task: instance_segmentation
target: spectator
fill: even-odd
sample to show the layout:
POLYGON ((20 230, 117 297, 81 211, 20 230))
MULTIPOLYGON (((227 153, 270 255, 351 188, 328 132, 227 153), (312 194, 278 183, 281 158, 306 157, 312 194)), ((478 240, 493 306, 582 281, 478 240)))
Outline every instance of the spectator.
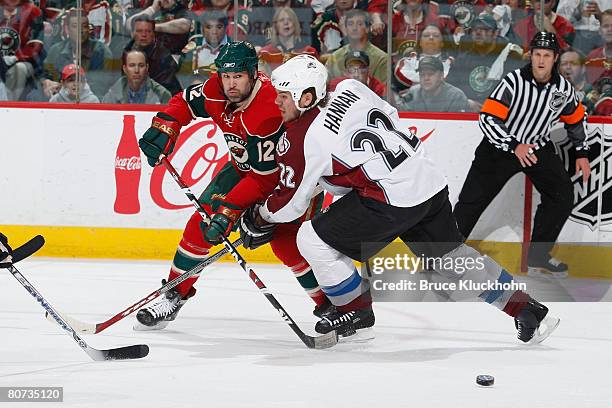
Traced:
POLYGON ((367 1, 362 1, 358 2, 354 0, 334 0, 334 4, 326 8, 326 10, 316 18, 312 24, 311 36, 312 36, 311 44, 321 56, 321 60, 325 62, 327 55, 339 49, 343 44, 343 38, 345 35, 345 17, 346 13, 354 8, 366 9, 367 5, 367 1))
POLYGON ((560 74, 573 85, 579 100, 581 100, 587 109, 588 112, 592 112, 594 107, 594 95, 592 86, 586 81, 585 69, 584 64, 585 58, 583 54, 572 48, 568 48, 561 53, 559 60, 560 62, 559 66, 560 74))
POLYGON ((344 62, 348 54, 357 51, 362 51, 368 55, 370 63, 369 70, 369 75, 386 84, 387 78, 387 54, 383 51, 372 44, 368 39, 368 29, 369 23, 367 13, 362 10, 356 9, 347 11, 344 17, 344 26, 347 34, 348 44, 340 48, 330 55, 325 64, 329 72, 330 80, 342 76, 344 69, 344 62))
POLYGON ((3 32, 0 54, 6 67, 5 80, 7 95, 9 100, 20 100, 24 93, 28 80, 42 71, 42 61, 44 57, 43 40, 43 22, 41 10, 26 0, 0 0, 0 28, 3 32))
POLYGON ((155 22, 155 29, 157 40, 174 55, 180 55, 184 46, 187 44, 192 23, 189 11, 182 0, 154 0, 151 6, 134 15, 127 20, 126 24, 128 28, 133 29, 133 21, 137 18, 144 16, 151 17, 155 22))
POLYGON ((345 57, 345 67, 344 76, 335 79, 331 81, 329 87, 333 90, 342 80, 349 79, 354 79, 359 81, 366 85, 375 93, 383 99, 386 95, 386 85, 376 79, 368 74, 369 68, 369 58, 367 54, 362 51, 353 51, 345 57))
POLYGON ((296 13, 290 8, 279 8, 275 13, 272 20, 271 40, 269 44, 264 47, 259 51, 260 69, 268 74, 277 67, 289 59, 300 54, 308 54, 318 58, 318 54, 313 47, 303 42, 300 33, 300 24, 296 13))
POLYGON ((63 0, 41 0, 39 1, 34 1, 34 4, 41 9, 43 20, 44 40, 45 48, 48 49, 53 44, 61 39, 61 17, 64 12, 63 0))
POLYGON ((425 56, 433 56, 441 59, 444 67, 444 77, 447 77, 454 59, 443 53, 443 37, 440 29, 436 24, 431 24, 426 26, 420 34, 419 41, 416 50, 411 52, 406 56, 400 59, 395 66, 394 73, 394 82, 399 90, 403 90, 408 88, 419 81, 418 66, 419 60, 425 56))
POLYGON ((612 66, 612 9, 608 9, 603 12, 601 17, 600 32, 603 44, 603 46, 589 53, 585 65, 586 69, 587 81, 592 84, 599 78, 600 78, 605 69, 612 66))
POLYGON ((74 64, 69 64, 63 68, 61 76, 61 88, 59 92, 51 97, 50 102, 56 103, 74 103, 78 102, 83 103, 100 103, 99 98, 92 93, 86 80, 85 76, 85 72, 82 67, 79 70, 79 77, 77 81, 77 66, 74 64))
POLYGON ((457 88, 445 82, 444 77, 444 67, 442 61, 436 57, 426 56, 421 59, 418 66, 419 84, 410 88, 406 97, 401 99, 399 104, 398 109, 403 110, 429 112, 465 112, 470 110, 470 106, 464 92, 457 88))
POLYGON ((158 35, 155 29, 156 23, 148 16, 143 15, 132 20, 134 26, 131 31, 132 33, 132 40, 126 46, 125 51, 136 50, 143 51, 146 56, 150 68, 149 74, 152 79, 163 86, 173 94, 180 92, 182 88, 180 83, 176 76, 179 67, 176 60, 168 49, 157 39, 158 35))
POLYGON ((235 9, 233 0, 194 0, 191 4, 191 11, 197 16, 214 11, 225 13, 228 17, 229 24, 226 29, 228 37, 236 40, 245 40, 249 33, 249 29, 251 22, 251 10, 245 6, 250 3, 246 0, 238 1, 242 5, 235 9))
POLYGON ((612 116, 612 69, 608 69, 603 73, 601 78, 596 82, 595 86, 600 95, 598 100, 595 106, 593 114, 601 116, 612 116))
POLYGON ((90 85, 95 94, 102 95, 107 91, 109 84, 102 75, 104 70, 109 66, 112 55, 108 47, 102 42, 96 39, 92 39, 90 35, 90 28, 89 17, 83 13, 81 23, 79 25, 78 10, 71 9, 64 20, 66 26, 67 38, 53 45, 50 49, 45 62, 46 71, 41 81, 45 100, 49 100, 50 96, 58 91, 60 86, 60 76, 64 67, 77 61, 77 43, 80 29, 81 53, 81 65, 90 75, 90 85))
POLYGON ((471 26, 471 35, 463 37, 459 46, 457 57, 447 78, 448 82, 462 90, 468 98, 472 111, 480 111, 481 105, 498 82, 502 75, 519 67, 522 63, 522 49, 518 46, 514 46, 505 39, 497 35, 497 23, 491 15, 486 14, 476 17, 471 26))
MULTIPOLYGON (((105 0, 82 0, 82 6, 83 14, 87 16, 91 27, 90 33, 94 39, 101 41, 108 46, 110 45, 112 33, 112 27, 111 23, 112 19, 109 2, 105 0)), ((78 7, 78 2, 75 0, 68 0, 65 5, 65 9, 69 11, 78 7)))
POLYGON ((118 0, 112 4, 111 11, 111 20, 112 24, 111 31, 112 32, 111 41, 109 47, 112 53, 114 59, 120 59, 120 57, 127 44, 132 40, 131 31, 125 26, 126 19, 133 13, 132 9, 133 7, 133 0, 118 0))
POLYGON ((258 48, 266 45, 271 38, 273 28, 271 25, 274 16, 279 10, 284 8, 292 10, 296 15, 299 21, 298 32, 302 39, 310 43, 310 25, 314 18, 314 11, 304 0, 255 0, 251 9, 250 21, 248 35, 248 40, 258 48))
POLYGON ((599 35, 599 31, 601 15, 601 11, 607 8, 600 8, 604 3, 612 4, 609 0, 559 0, 558 6, 556 12, 570 21, 576 30, 576 33, 573 44, 573 48, 580 50, 582 53, 587 54, 593 50, 601 46, 601 39, 599 35))
POLYGON ((423 2, 423 0, 402 0, 393 15, 392 20, 393 49, 394 53, 399 52, 400 56, 407 44, 416 44, 418 39, 418 34, 422 32, 427 25, 436 24, 437 20, 437 3, 423 2))
POLYGON ((112 86, 103 98, 103 103, 120 104, 166 104, 171 97, 171 93, 162 86, 150 78, 148 74, 149 66, 146 61, 146 55, 141 51, 133 50, 124 52, 122 59, 122 67, 124 75, 112 86))
POLYGON ((189 42, 183 51, 187 56, 188 63, 190 63, 190 69, 194 77, 193 83, 199 83, 204 82, 209 78, 212 73, 216 72, 216 66, 214 61, 220 51, 221 47, 229 41, 226 31, 228 24, 228 19, 224 12, 210 11, 200 15, 202 33, 191 37, 189 42))
POLYGON ((516 22, 514 30, 516 34, 522 41, 521 45, 525 51, 529 48, 529 43, 536 33, 543 31, 555 33, 562 50, 572 45, 575 34, 575 30, 570 21, 564 17, 553 12, 555 5, 555 0, 544 0, 544 6, 543 10, 544 14, 542 27, 536 26, 536 16, 540 14, 542 9, 539 1, 532 2, 535 6, 535 13, 522 20, 516 22))

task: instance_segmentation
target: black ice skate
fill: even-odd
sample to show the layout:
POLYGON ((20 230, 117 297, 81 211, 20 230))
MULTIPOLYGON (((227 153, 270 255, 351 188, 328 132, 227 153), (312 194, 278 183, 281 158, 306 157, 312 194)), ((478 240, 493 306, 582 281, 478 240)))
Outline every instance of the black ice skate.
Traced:
POLYGON ((547 307, 532 299, 531 299, 523 308, 515 318, 515 326, 518 331, 518 339, 525 343, 534 344, 539 343, 546 339, 556 328, 561 320, 557 317, 549 316, 547 307))
POLYGON ((545 261, 528 261, 528 275, 532 277, 547 277, 557 279, 562 279, 567 278, 568 274, 568 268, 567 264, 561 262, 555 258, 551 257, 545 261))
MULTIPOLYGON (((134 330, 140 331, 159 330, 164 329, 169 323, 175 319, 179 311, 189 298, 195 294, 195 289, 192 287, 186 297, 182 298, 176 289, 171 289, 163 295, 159 301, 150 306, 145 307, 138 311, 136 317, 138 323, 134 326, 134 330)), ((163 279, 162 284, 167 283, 163 279)))
POLYGON ((360 309, 345 313, 335 310, 323 316, 321 320, 315 324, 315 329, 316 333, 325 334, 335 329, 340 339, 349 337, 348 341, 370 340, 374 337, 373 331, 371 329, 375 322, 375 317, 372 310, 360 309))
POLYGON ((334 313, 336 310, 335 306, 326 298, 324 303, 315 307, 313 311, 313 315, 319 318, 323 318, 323 316, 325 316, 331 313, 334 313))

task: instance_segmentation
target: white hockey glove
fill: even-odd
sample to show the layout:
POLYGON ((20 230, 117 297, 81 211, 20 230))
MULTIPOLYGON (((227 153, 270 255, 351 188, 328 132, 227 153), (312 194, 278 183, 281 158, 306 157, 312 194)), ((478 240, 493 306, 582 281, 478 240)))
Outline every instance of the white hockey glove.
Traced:
POLYGON ((0 268, 7 268, 11 265, 13 260, 12 257, 12 248, 9 246, 7 237, 0 233, 0 268))
POLYGON ((12 55, 8 55, 3 57, 4 63, 5 63, 7 67, 11 67, 13 65, 17 62, 17 57, 12 55))

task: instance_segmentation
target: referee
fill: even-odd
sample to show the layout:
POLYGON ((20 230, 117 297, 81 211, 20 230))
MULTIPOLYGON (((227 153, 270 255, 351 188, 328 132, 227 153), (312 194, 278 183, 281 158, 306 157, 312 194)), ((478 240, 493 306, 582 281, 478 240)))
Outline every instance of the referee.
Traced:
POLYGON ((541 202, 536 211, 528 259, 529 275, 543 275, 559 278, 568 277, 567 265, 551 257, 550 252, 573 207, 573 186, 569 176, 550 142, 550 129, 559 121, 564 122, 567 133, 575 148, 576 174, 581 172, 585 183, 590 174, 586 136, 586 114, 572 85, 558 73, 559 44, 554 33, 538 32, 530 42, 530 63, 506 75, 484 103, 479 118, 479 126, 485 136, 476 150, 473 162, 456 204, 454 212, 460 231, 467 238, 483 212, 511 177, 521 171, 529 178, 541 195, 541 202))

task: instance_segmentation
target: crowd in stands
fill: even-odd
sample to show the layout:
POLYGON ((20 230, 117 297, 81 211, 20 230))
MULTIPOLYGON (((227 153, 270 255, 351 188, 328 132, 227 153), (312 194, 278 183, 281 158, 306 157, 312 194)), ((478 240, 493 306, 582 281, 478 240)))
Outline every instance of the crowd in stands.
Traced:
POLYGON ((76 0, 0 0, 0 101, 161 104, 188 85, 205 81, 215 70, 214 60, 223 44, 232 40, 249 40, 258 50, 261 71, 268 73, 295 55, 310 54, 321 60, 330 72, 330 88, 346 77, 359 80, 402 110, 450 112, 476 112, 504 74, 528 63, 528 44, 534 33, 545 30, 556 33, 563 50, 559 58, 559 72, 574 85, 589 114, 612 115, 612 0, 440 0, 394 0, 390 7, 387 0, 165 0, 83 0, 78 10, 76 0))

